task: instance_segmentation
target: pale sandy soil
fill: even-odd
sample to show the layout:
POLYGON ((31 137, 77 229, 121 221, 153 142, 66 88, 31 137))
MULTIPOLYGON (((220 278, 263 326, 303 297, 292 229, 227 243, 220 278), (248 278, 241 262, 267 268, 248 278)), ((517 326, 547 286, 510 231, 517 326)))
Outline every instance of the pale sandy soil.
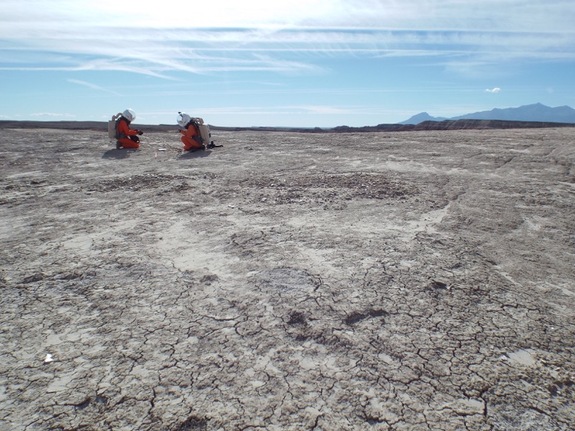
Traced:
POLYGON ((225 147, 182 157, 177 133, 145 133, 141 151, 115 150, 99 132, 54 130, 1 130, 0 257, 0 430, 570 430, 575 419, 575 129, 556 129, 334 134, 219 132, 213 138, 225 147))

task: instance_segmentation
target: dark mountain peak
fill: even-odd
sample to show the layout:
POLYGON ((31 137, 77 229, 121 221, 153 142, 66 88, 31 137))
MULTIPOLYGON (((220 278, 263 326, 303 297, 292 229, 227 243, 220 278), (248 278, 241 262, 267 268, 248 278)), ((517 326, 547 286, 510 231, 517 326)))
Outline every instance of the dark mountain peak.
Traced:
MULTIPOLYGON (((532 122, 571 123, 575 123, 575 110, 569 106, 551 107, 545 105, 541 103, 532 104, 509 108, 497 108, 487 111, 482 111, 449 118, 449 120, 464 120, 468 119, 481 120, 523 121, 532 122)), ((425 112, 416 115, 405 121, 399 124, 419 124, 425 121, 442 121, 447 119, 438 117, 433 117, 425 112)))
POLYGON ((415 115, 411 117, 407 120, 399 124, 417 124, 421 123, 425 121, 442 121, 446 119, 442 117, 434 117, 430 115, 426 112, 422 112, 420 113, 415 115))

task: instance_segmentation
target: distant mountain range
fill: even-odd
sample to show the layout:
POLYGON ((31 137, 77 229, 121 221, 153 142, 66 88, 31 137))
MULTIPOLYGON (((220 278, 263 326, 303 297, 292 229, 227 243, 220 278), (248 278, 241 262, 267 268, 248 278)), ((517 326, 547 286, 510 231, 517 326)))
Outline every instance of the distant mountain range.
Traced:
MULTIPOLYGON (((210 129, 216 131, 240 131, 244 130, 263 131, 292 131, 306 133, 320 133, 329 132, 344 133, 359 132, 443 130, 478 129, 542 128, 549 127, 575 127, 575 109, 565 106, 552 108, 539 103, 514 108, 498 109, 473 113, 451 118, 434 117, 425 112, 413 116, 404 122, 389 124, 380 124, 373 126, 351 127, 343 125, 332 128, 276 127, 231 127, 210 125, 210 129)), ((74 130, 92 130, 107 133, 107 122, 103 121, 32 121, 0 120, 0 129, 13 128, 33 129, 48 128, 74 130)), ((141 125, 140 129, 149 132, 172 132, 178 129, 176 125, 141 125)))
POLYGON ((508 108, 502 109, 496 108, 489 111, 482 111, 450 118, 438 117, 434 117, 425 112, 420 113, 398 124, 413 125, 419 124, 425 121, 434 121, 439 122, 447 120, 464 120, 468 119, 481 120, 523 121, 533 122, 570 123, 575 123, 575 109, 568 106, 553 107, 549 107, 540 103, 526 105, 514 108, 508 108))

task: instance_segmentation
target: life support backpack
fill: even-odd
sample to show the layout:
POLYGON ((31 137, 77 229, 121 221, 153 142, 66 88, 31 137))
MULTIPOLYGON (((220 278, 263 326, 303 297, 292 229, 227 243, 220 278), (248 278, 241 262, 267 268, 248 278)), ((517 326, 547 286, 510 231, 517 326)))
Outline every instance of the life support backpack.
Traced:
POLYGON ((191 124, 194 124, 197 130, 199 131, 200 135, 201 144, 205 145, 207 149, 208 148, 223 147, 223 145, 215 145, 211 138, 211 133, 208 125, 204 123, 204 119, 197 117, 191 119, 189 123, 185 126, 187 127, 191 124))
POLYGON ((108 135, 110 140, 117 140, 119 137, 117 131, 117 123, 122 116, 121 112, 117 114, 112 116, 110 121, 109 119, 108 124, 108 135))

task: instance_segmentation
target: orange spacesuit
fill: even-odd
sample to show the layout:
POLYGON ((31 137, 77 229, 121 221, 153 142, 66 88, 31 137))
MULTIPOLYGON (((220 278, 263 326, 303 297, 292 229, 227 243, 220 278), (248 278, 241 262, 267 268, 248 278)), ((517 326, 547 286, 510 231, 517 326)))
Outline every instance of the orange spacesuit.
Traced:
POLYGON ((140 141, 137 135, 141 135, 144 133, 139 130, 130 128, 130 124, 135 118, 135 113, 127 108, 116 122, 116 135, 117 141, 116 148, 138 149, 140 146, 140 141))
POLYGON ((198 126, 194 122, 189 121, 183 130, 180 130, 181 135, 181 140, 184 145, 184 151, 202 150, 205 149, 202 140, 198 126))

